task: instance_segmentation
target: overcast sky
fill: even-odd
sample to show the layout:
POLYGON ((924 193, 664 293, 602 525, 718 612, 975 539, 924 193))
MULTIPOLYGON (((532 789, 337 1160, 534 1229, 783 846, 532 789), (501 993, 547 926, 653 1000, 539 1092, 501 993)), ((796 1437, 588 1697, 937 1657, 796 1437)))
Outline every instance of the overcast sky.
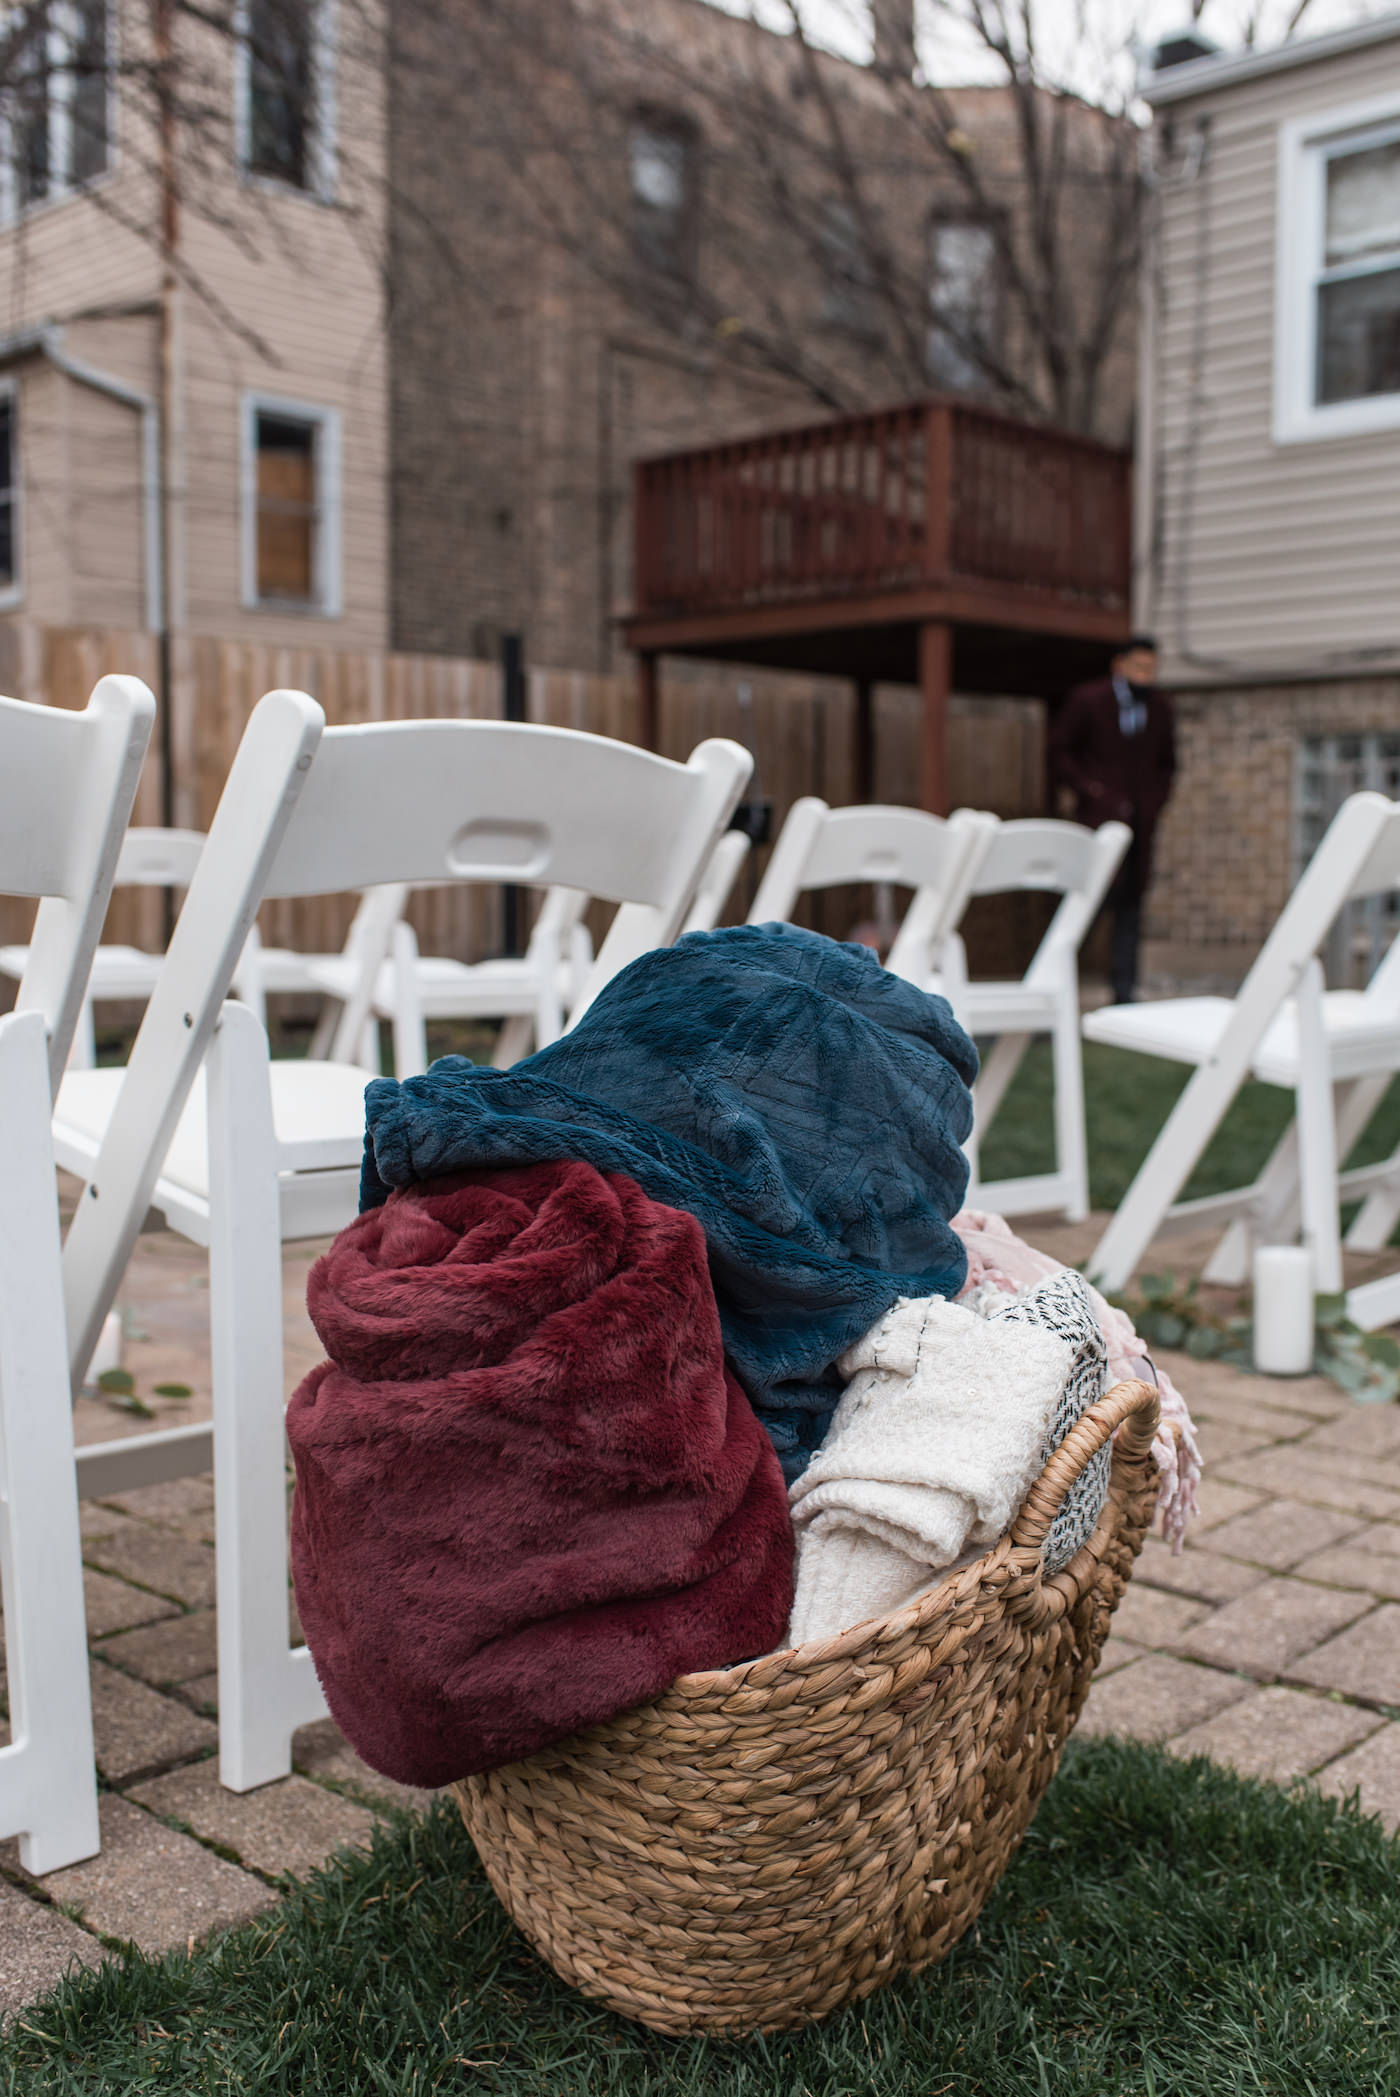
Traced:
MULTIPOLYGON (((1189 0, 1032 0, 1044 74, 1097 97, 1106 70, 1114 74, 1120 95, 1130 88, 1131 66, 1128 55, 1136 44, 1149 49, 1157 39, 1189 21, 1189 0)), ((967 0, 920 0, 921 56, 928 74, 946 83, 996 77, 996 66, 959 25, 967 0)), ((1257 44, 1280 42, 1297 0, 1206 0, 1200 27, 1223 49, 1239 49, 1250 17, 1258 18, 1257 44)), ((869 56, 869 0, 798 0, 810 36, 855 59, 869 56)), ((1298 36, 1314 36, 1386 11, 1382 0, 1310 0, 1298 36)), ((791 21, 786 0, 709 0, 734 14, 752 14, 776 29, 791 21)))

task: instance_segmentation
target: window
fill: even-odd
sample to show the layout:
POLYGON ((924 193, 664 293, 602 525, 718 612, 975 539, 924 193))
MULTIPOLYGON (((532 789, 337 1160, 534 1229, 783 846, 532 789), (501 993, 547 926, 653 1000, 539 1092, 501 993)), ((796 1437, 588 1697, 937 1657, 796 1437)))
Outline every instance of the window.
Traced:
POLYGON ((1284 442, 1400 426, 1400 104, 1393 103, 1379 122, 1349 122, 1365 112, 1346 112, 1310 126, 1287 125, 1281 139, 1275 390, 1275 437, 1284 442))
POLYGON ((80 190, 107 172, 110 154, 109 96, 110 92, 109 11, 107 0, 48 0, 27 10, 9 33, 18 41, 5 120, 7 188, 12 207, 21 209, 80 190))
POLYGON ((697 139, 693 128, 682 118, 661 113, 644 113, 634 120, 628 142, 632 237, 635 256, 643 266, 676 278, 688 278, 694 273, 697 218, 697 139))
POLYGON ((244 601, 251 607, 296 609, 335 614, 339 612, 339 416, 332 410, 258 397, 247 398, 244 411, 244 601))
POLYGON ((239 125, 241 163, 248 173, 309 193, 329 197, 335 183, 332 150, 333 56, 329 0, 245 0, 240 10, 239 125))
MULTIPOLYGON (((1400 798, 1400 732, 1374 731, 1303 737, 1296 746, 1295 769, 1293 870, 1295 882, 1307 867, 1334 815, 1350 795, 1365 790, 1377 791, 1392 799, 1400 798)), ((1393 891, 1349 903, 1331 932, 1323 957, 1329 986, 1336 988, 1364 988, 1400 928, 1400 896, 1393 891)))
POLYGON ((18 464, 16 437, 16 397, 13 383, 0 383, 0 602, 14 599, 18 577, 18 464))
POLYGON ((996 236, 988 225, 976 222, 936 221, 930 229, 928 367, 932 382, 951 391, 985 390, 988 380, 977 350, 994 353, 1000 326, 996 236))
POLYGON ((872 261, 857 211, 848 198, 830 197, 823 201, 816 231, 825 282, 821 316, 825 323, 859 336, 870 337, 878 332, 872 261))

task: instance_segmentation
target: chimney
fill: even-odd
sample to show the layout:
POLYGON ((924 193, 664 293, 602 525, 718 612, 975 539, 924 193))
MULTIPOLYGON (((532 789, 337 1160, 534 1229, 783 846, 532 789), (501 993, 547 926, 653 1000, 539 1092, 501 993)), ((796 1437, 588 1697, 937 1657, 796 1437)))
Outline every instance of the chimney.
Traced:
POLYGON ((1157 74, 1176 66, 1219 54, 1220 47, 1202 34, 1194 26, 1171 33, 1158 42, 1152 60, 1152 71, 1157 74))
POLYGON ((895 81, 907 81, 912 78, 916 64, 916 0, 871 0, 874 41, 874 69, 882 77, 895 81))

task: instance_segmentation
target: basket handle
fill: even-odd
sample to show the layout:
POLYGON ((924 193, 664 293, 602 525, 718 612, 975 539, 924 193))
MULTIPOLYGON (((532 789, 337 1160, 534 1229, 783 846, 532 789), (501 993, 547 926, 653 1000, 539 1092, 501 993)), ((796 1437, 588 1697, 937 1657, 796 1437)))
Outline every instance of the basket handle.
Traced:
POLYGON ((1158 1393, 1153 1384, 1137 1380, 1122 1380, 1087 1410, 1053 1453, 1031 1489, 1011 1532, 1011 1542, 1018 1555, 1030 1560, 1039 1573, 1040 1553, 1053 1522, 1074 1481, 1121 1426, 1116 1453, 1129 1463, 1140 1463, 1149 1456, 1161 1416, 1158 1393))

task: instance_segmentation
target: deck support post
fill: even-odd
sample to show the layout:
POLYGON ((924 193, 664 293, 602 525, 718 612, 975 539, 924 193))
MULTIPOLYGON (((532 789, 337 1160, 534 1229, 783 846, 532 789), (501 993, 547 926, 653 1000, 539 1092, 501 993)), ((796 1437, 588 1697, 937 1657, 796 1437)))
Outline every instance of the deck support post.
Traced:
POLYGON ((862 677, 855 684, 854 753, 853 779, 855 803, 869 805, 875 798, 875 730, 872 680, 862 677))
POLYGON ((919 678, 922 701, 920 764, 920 798, 922 807, 941 816, 949 813, 949 793, 947 723, 952 671, 952 627, 944 621, 927 621, 919 628, 919 678))
POLYGON ((642 747, 652 751, 659 751, 660 727, 660 657, 655 651, 643 651, 638 658, 639 722, 639 736, 642 747))

